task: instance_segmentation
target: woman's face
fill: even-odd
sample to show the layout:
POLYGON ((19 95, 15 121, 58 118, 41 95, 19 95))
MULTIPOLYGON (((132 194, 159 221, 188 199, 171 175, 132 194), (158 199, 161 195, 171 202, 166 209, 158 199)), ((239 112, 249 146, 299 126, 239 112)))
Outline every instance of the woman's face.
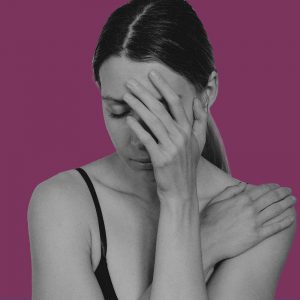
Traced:
POLYGON ((132 93, 126 86, 126 82, 132 78, 136 80, 144 86, 156 99, 160 99, 162 96, 158 90, 149 79, 148 74, 151 70, 157 70, 165 79, 176 94, 181 95, 182 104, 189 120, 192 125, 193 117, 192 105, 193 103, 193 98, 196 94, 195 87, 183 77, 165 65, 157 62, 135 62, 123 56, 121 57, 111 57, 104 62, 100 69, 101 87, 102 105, 104 118, 107 129, 117 152, 121 160, 127 164, 131 169, 149 171, 153 170, 151 164, 143 163, 137 161, 148 159, 150 162, 150 157, 145 147, 138 138, 132 129, 127 124, 125 118, 127 114, 134 116, 142 125, 142 120, 139 116, 123 99, 125 93, 132 93))

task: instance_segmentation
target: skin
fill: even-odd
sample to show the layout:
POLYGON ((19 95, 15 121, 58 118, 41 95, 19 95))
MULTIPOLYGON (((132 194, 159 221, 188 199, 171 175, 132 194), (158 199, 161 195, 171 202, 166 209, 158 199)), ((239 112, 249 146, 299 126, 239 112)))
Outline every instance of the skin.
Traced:
MULTIPOLYGON (((153 69, 159 71, 164 77, 176 93, 182 96, 182 105, 190 122, 193 122, 193 98, 196 94, 200 98, 204 96, 196 92, 195 87, 182 76, 176 73, 168 67, 160 63, 154 62, 147 63, 139 62, 134 62, 124 57, 111 57, 104 63, 100 69, 102 104, 105 123, 112 141, 116 149, 116 153, 109 158, 109 164, 112 164, 117 173, 121 172, 123 178, 128 186, 142 199, 150 204, 156 206, 160 204, 157 198, 157 188, 153 172, 148 166, 139 166, 130 159, 150 158, 146 148, 138 138, 134 131, 127 125, 125 118, 118 119, 114 119, 109 116, 109 112, 120 113, 129 109, 128 106, 124 107, 118 105, 118 101, 108 101, 106 96, 113 96, 114 99, 122 100, 125 93, 130 90, 126 87, 126 82, 132 78, 138 78, 139 82, 156 98, 160 98, 161 95, 148 78, 148 73, 153 69)), ((215 195, 223 189, 225 185, 235 184, 240 181, 233 178, 217 168, 201 156, 197 173, 197 188, 199 192, 198 197, 204 200, 210 198, 215 195)), ((208 110, 212 105, 217 97, 218 87, 218 77, 216 72, 212 72, 206 90, 202 94, 206 92, 209 97, 208 110)), ((141 118, 133 110, 130 115, 137 119, 141 118)))
MULTIPOLYGON (((132 159, 149 157, 149 153, 124 118, 116 119, 110 117, 109 112, 120 113, 126 109, 117 104, 129 90, 125 85, 129 79, 136 78, 156 99, 160 98, 160 94, 152 84, 148 76, 149 71, 154 69, 163 75, 174 92, 181 95, 182 104, 190 123, 193 118, 193 95, 203 98, 186 79, 164 65, 159 63, 141 63, 133 62, 124 57, 111 57, 101 66, 100 73, 102 99, 109 94, 118 101, 103 100, 102 106, 106 126, 116 149, 115 153, 82 166, 88 172, 100 201, 105 223, 108 245, 107 259, 110 273, 117 294, 122 295, 122 299, 149 299, 154 268, 156 236, 160 212, 160 202, 153 170, 150 165, 136 164, 132 159)), ((258 218, 264 218, 263 213, 253 214, 253 201, 267 191, 249 184, 244 191, 248 191, 248 197, 232 198, 240 188, 227 188, 241 182, 214 166, 201 156, 196 171, 197 198, 201 204, 215 203, 202 216, 201 246, 204 272, 220 260, 237 256, 226 260, 213 274, 207 285, 208 299, 254 299, 250 294, 256 292, 256 299, 273 299, 270 293, 285 257, 294 233, 294 228, 291 227, 253 247, 257 244, 253 228, 258 218), (220 249, 222 244, 223 254, 215 254, 212 249, 220 249), (248 250, 240 256, 236 251, 242 252, 248 250)), ((66 299, 76 294, 79 299, 102 299, 98 284, 95 279, 94 272, 100 261, 101 253, 98 222, 94 206, 78 172, 72 169, 61 173, 40 184, 33 193, 28 214, 33 265, 33 299, 48 299, 45 295, 51 295, 51 299, 66 299)), ((203 93, 208 95, 208 110, 215 101, 218 89, 218 75, 213 72, 203 93)), ((271 213, 272 202, 281 200, 273 196, 269 197, 261 197, 256 203, 263 207, 269 205, 265 212, 271 213)), ((272 223, 294 212, 287 208, 281 216, 278 211, 270 218, 272 223)), ((190 243, 197 239, 199 235, 189 237, 175 233, 174 240, 180 241, 184 238, 190 238, 190 243)), ((173 251, 162 254, 159 266, 174 255, 173 251)), ((188 248, 182 251, 190 257, 198 255, 199 249, 192 249, 193 256, 188 248)), ((170 222, 165 222, 164 230, 166 234, 163 240, 167 240, 169 236, 170 222)), ((140 122, 140 116, 131 110, 130 115, 140 122)), ((160 273, 170 270, 172 264, 162 269, 160 273)), ((291 191, 281 190, 281 194, 289 195, 291 191)), ((173 238, 166 243, 171 246, 173 238)), ((174 267, 179 261, 176 257, 174 267)), ((177 266, 178 270, 183 270, 181 266, 177 266)), ((197 214, 194 208, 193 215, 197 214)), ((164 287, 168 293, 169 288, 164 287)))
MULTIPOLYGON (((197 92, 194 86, 183 77, 161 63, 151 62, 134 62, 125 57, 111 57, 100 67, 101 91, 103 102, 103 113, 106 125, 111 138, 116 149, 116 153, 109 157, 109 163, 120 177, 123 182, 130 191, 137 196, 138 202, 142 201, 146 203, 148 211, 159 213, 159 198, 157 195, 157 186, 152 168, 148 165, 138 165, 131 159, 149 158, 149 154, 145 146, 138 137, 132 127, 128 125, 125 118, 115 119, 110 117, 109 113, 119 114, 127 110, 140 123, 142 119, 128 104, 124 106, 118 105, 119 100, 123 100, 125 94, 134 90, 125 85, 131 79, 136 79, 155 99, 160 99, 161 95, 160 93, 149 79, 148 75, 151 70, 157 70, 163 77, 176 94, 181 96, 182 105, 191 125, 193 121, 193 97, 196 96, 202 100, 204 94, 208 95, 208 111, 215 101, 218 93, 218 76, 216 72, 212 72, 209 78, 208 84, 201 94, 197 92), (117 101, 110 101, 109 98, 113 98, 117 101)), ((213 198, 227 187, 237 184, 240 180, 234 178, 216 167, 201 156, 199 162, 196 173, 197 196, 200 203, 207 203, 213 198)), ((245 190, 249 191, 253 185, 249 185, 245 190)), ((145 300, 149 297, 146 291, 145 300)))
MULTIPOLYGON (((127 123, 125 118, 116 119, 111 117, 110 113, 120 114, 131 108, 127 105, 123 106, 118 103, 123 100, 123 96, 130 91, 126 85, 127 81, 133 78, 138 80, 156 99, 161 98, 161 94, 149 79, 148 74, 151 70, 157 70, 167 81, 176 94, 181 95, 182 105, 189 121, 193 123, 193 96, 204 99, 204 94, 208 95, 208 111, 216 100, 218 89, 218 75, 214 71, 210 77, 206 89, 199 95, 193 85, 182 76, 163 64, 155 62, 146 63, 140 62, 134 62, 124 57, 111 57, 104 62, 100 69, 102 105, 104 120, 111 139, 117 151, 109 156, 84 166, 91 176, 95 178, 94 182, 99 182, 107 188, 118 190, 119 195, 131 195, 130 200, 126 197, 127 202, 119 203, 120 207, 130 206, 133 220, 142 215, 143 223, 136 223, 135 226, 153 228, 150 234, 151 240, 155 241, 160 208, 160 202, 157 193, 157 186, 152 168, 148 165, 138 165, 131 159, 149 158, 149 154, 141 141, 127 123)), ((206 203, 229 186, 236 184, 240 182, 215 166, 200 155, 196 178, 198 202, 206 203)), ((113 265, 118 263, 117 253, 114 257, 111 248, 111 271, 116 283, 122 289, 121 276, 115 272, 113 265)), ((94 265, 97 266, 100 255, 98 244, 93 249, 94 265)), ((153 271, 154 252, 154 247, 150 255, 150 275, 153 271)), ((105 198, 112 198, 99 186, 98 193, 103 195, 102 206, 105 198)), ((140 116, 133 110, 129 114, 139 121, 141 120, 140 116)), ((211 260, 204 262, 206 276, 211 260)), ((209 253, 211 249, 204 244, 204 252, 209 253)), ((117 241, 110 241, 114 244, 116 249, 117 241)), ((94 236, 99 235, 95 229, 94 236)), ((145 292, 145 300, 149 297, 145 292)), ((118 217, 123 218, 123 213, 118 217)), ((112 221, 109 226, 114 226, 112 221)))

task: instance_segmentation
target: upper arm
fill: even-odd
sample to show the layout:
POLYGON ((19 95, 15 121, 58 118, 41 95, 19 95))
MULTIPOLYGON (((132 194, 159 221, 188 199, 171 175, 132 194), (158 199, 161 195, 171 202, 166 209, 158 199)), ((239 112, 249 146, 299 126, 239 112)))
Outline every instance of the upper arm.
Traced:
POLYGON ((40 184, 33 191, 28 208, 27 214, 29 234, 32 269, 32 299, 35 300, 71 299, 104 300, 104 298, 92 268, 90 257, 90 231, 88 226, 83 217, 83 209, 80 209, 80 202, 70 187, 68 188, 58 180, 52 179, 40 184))
MULTIPOLYGON (((210 300, 236 300, 273 300, 275 295, 277 282, 285 261, 295 233, 296 227, 296 220, 292 225, 272 236, 266 239, 254 247, 235 257, 222 261, 211 277, 207 285, 207 291, 210 300)), ((281 218, 285 215, 296 215, 294 207, 288 209, 279 216, 281 218)))

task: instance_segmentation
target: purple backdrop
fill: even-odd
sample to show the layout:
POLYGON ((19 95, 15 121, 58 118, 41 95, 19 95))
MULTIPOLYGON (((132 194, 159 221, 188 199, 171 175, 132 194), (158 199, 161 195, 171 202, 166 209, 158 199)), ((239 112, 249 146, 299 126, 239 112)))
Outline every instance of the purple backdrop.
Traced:
MULTIPOLYGON (((109 154, 114 150, 105 128, 101 112, 101 98, 92 77, 92 57, 98 36, 105 21, 112 11, 125 2, 104 0, 77 1, 14 1, 2 0, 0 6, 1 53, 0 57, 1 95, 1 175, 2 196, 0 212, 0 234, 1 238, 0 259, 0 299, 29 299, 31 295, 31 267, 26 213, 28 204, 33 188, 40 182, 61 171, 76 167, 109 154)), ((220 80, 219 95, 212 112, 225 142, 233 175, 242 180, 255 184, 273 182, 292 188, 294 195, 299 196, 299 155, 300 151, 299 132, 299 83, 300 66, 299 61, 300 46, 299 31, 299 1, 294 0, 280 1, 241 1, 237 0, 221 1, 195 1, 189 1, 197 11, 205 26, 214 49, 220 80)), ((294 242, 279 282, 276 299, 300 299, 299 280, 299 235, 294 242)))

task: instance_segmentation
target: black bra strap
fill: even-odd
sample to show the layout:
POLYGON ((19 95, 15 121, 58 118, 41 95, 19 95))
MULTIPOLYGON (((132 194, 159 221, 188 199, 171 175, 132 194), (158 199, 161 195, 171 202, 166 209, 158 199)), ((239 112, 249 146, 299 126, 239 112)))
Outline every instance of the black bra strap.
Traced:
POLYGON ((81 174, 85 181, 90 191, 96 209, 98 220, 100 234, 101 240, 101 244, 103 252, 104 257, 106 257, 107 244, 105 228, 103 217, 101 209, 96 192, 90 178, 84 169, 80 168, 76 168, 77 171, 81 174))

